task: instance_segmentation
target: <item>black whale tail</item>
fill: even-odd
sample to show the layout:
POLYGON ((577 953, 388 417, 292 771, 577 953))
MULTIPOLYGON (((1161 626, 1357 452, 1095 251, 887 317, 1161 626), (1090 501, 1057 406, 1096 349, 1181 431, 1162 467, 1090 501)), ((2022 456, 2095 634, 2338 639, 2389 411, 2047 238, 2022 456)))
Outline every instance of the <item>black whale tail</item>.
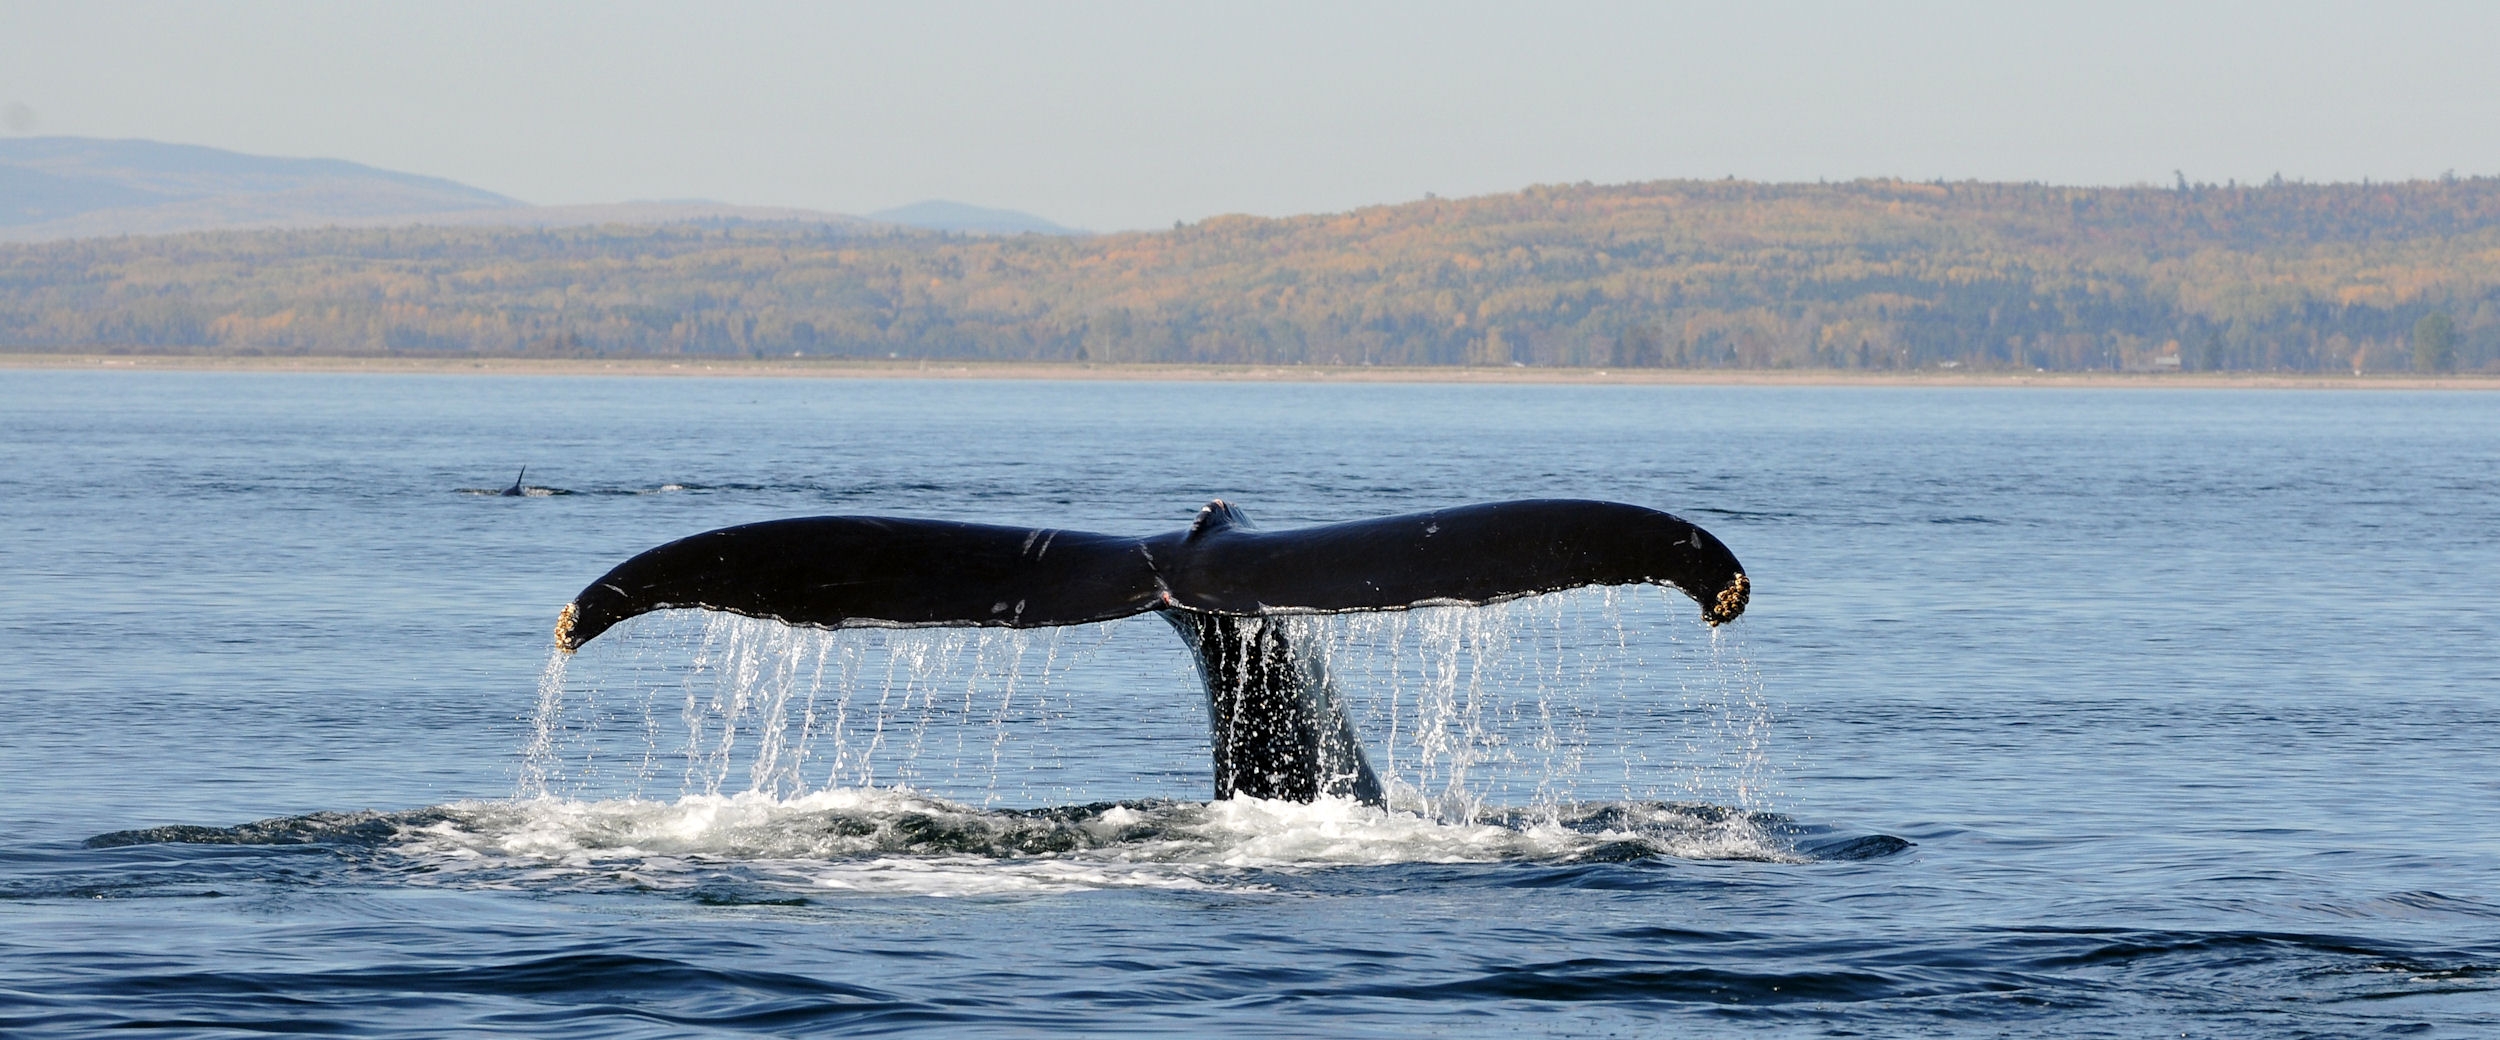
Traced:
POLYGON ((823 517, 770 521, 697 534, 638 554, 584 588, 558 617, 556 644, 570 653, 625 619, 660 608, 703 608, 812 627, 1059 626, 1160 611, 1195 653, 1209 702, 1217 798, 1240 795, 1308 801, 1321 796, 1347 796, 1378 805, 1384 795, 1324 671, 1287 641, 1279 616, 1490 603, 1588 585, 1671 584, 1695 600, 1712 626, 1734 620, 1747 606, 1751 584, 1733 554, 1711 534, 1669 513, 1616 503, 1568 500, 1506 502, 1277 532, 1259 531, 1237 509, 1218 499, 1186 530, 1142 539, 1064 530, 871 517, 823 517))

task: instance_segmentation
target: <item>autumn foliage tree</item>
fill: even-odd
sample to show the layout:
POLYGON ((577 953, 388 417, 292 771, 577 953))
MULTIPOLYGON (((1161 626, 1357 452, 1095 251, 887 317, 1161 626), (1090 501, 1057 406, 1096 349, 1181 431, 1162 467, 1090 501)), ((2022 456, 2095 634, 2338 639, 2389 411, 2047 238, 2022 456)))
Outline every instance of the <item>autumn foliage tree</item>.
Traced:
POLYGON ((1224 216, 1168 230, 1080 237, 975 237, 822 225, 727 224, 559 229, 411 228, 209 233, 0 247, 0 348, 185 352, 810 355, 1113 362, 1898 369, 1951 363, 1972 368, 2120 369, 2175 357, 2191 369, 2324 370, 2403 364, 2428 314, 2446 315, 2452 364, 2476 369, 2500 363, 2500 178, 2391 184, 2093 188, 1875 180, 1823 185, 1677 181, 1615 186, 1569 185, 1281 219, 1224 216))

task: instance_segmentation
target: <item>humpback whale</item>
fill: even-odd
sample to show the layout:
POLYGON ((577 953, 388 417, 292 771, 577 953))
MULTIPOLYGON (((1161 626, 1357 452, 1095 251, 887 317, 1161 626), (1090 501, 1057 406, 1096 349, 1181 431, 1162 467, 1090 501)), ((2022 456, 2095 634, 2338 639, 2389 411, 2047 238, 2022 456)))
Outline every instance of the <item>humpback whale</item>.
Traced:
POLYGON ((1029 628, 1081 624, 1155 612, 1171 624, 1194 655, 1209 703, 1216 799, 1246 796, 1307 802, 1331 795, 1381 805, 1385 795, 1319 658, 1292 645, 1283 619, 1294 615, 1486 604, 1587 585, 1662 584, 1684 591, 1714 627, 1739 617, 1749 600, 1750 582, 1733 554, 1712 534, 1669 513, 1622 503, 1573 500, 1512 501, 1274 532, 1254 527, 1243 512, 1220 498, 1201 509, 1188 529, 1143 538, 1054 529, 866 516, 830 516, 764 521, 697 534, 641 552, 588 585, 560 612, 555 645, 569 654, 627 618, 658 609, 699 608, 819 628, 970 626, 1029 628))

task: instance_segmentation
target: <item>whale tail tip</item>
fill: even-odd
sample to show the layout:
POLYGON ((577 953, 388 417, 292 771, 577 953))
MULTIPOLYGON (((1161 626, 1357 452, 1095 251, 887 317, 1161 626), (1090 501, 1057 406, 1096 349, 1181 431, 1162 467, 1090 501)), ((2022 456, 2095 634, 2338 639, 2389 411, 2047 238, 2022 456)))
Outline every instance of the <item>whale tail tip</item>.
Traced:
POLYGON ((1704 611, 1704 618, 1710 626, 1716 627, 1734 620, 1742 614, 1749 604, 1750 592, 1750 580, 1742 571, 1734 574, 1730 580, 1716 595, 1704 611))

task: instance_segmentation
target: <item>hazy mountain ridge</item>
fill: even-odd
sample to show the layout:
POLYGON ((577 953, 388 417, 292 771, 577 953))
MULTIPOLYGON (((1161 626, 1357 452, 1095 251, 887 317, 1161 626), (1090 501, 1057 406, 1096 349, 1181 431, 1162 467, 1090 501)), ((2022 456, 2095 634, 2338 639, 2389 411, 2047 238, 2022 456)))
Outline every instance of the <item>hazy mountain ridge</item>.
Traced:
POLYGON ((513 231, 481 228, 225 233, 0 247, 0 347, 344 353, 404 350, 561 353, 722 353, 1189 362, 1899 368, 1952 364, 1978 368, 2334 370, 2409 366, 2416 330, 2437 327, 2460 368, 2500 363, 2500 178, 2382 184, 2076 188, 2018 184, 1659 182, 1616 186, 1566 185, 1290 218, 1223 217, 1168 231, 1073 237, 944 235, 876 227, 768 225, 513 231))
POLYGON ((1060 235, 1084 235, 1090 232, 1067 227, 1026 212, 977 206, 953 201, 933 199, 867 214, 868 219, 927 229, 958 233, 1001 235, 1027 234, 1060 235))
POLYGON ((0 138, 0 164, 122 185, 166 198, 190 198, 283 191, 314 183, 334 181, 365 181, 394 184, 461 201, 469 207, 520 206, 517 200, 442 178, 392 171, 338 159, 266 157, 207 147, 131 139, 102 139, 71 137, 0 138))
POLYGON ((264 157, 205 147, 138 140, 37 137, 0 139, 0 241, 32 242, 221 230, 433 225, 535 227, 725 221, 864 224, 860 217, 797 208, 741 206, 707 200, 651 200, 595 205, 538 206, 446 179, 381 169, 341 160, 264 157))
POLYGON ((0 228, 59 220, 94 211, 119 207, 151 205, 169 201, 166 195, 110 181, 90 178, 63 176, 28 167, 0 164, 0 228))
POLYGON ((114 234, 150 234, 246 225, 277 225, 523 207, 517 200, 441 178, 395 172, 340 160, 261 157, 206 147, 137 140, 37 137, 0 139, 0 238, 29 241, 114 234))

